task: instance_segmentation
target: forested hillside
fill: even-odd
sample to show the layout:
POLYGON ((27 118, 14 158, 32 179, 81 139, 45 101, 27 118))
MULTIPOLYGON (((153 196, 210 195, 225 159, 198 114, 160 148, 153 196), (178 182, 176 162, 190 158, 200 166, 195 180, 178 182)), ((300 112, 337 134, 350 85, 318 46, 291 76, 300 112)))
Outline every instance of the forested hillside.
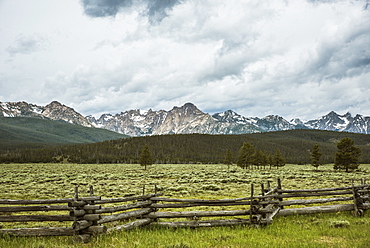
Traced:
POLYGON ((34 148, 47 147, 51 145, 61 144, 86 143, 93 143, 107 140, 124 138, 128 136, 103 129, 83 127, 83 126, 71 124, 63 121, 25 117, 16 117, 10 118, 0 117, 0 150, 10 150, 18 148, 34 148))
POLYGON ((154 159, 155 163, 223 163, 227 149, 231 149, 235 161, 239 150, 244 142, 250 143, 258 150, 264 151, 268 154, 273 154, 279 148, 288 163, 306 164, 311 162, 311 158, 310 151, 315 144, 318 144, 322 153, 321 163, 333 163, 335 154, 337 150, 336 144, 344 137, 348 137, 354 140, 356 146, 360 148, 362 152, 360 159, 360 163, 370 163, 370 135, 327 131, 309 130, 291 130, 285 131, 253 134, 237 135, 213 135, 197 134, 165 135, 141 137, 136 137, 124 139, 114 140, 90 144, 61 146, 41 149, 32 149, 11 151, 0 155, 0 162, 56 162, 65 161, 76 163, 138 163, 140 153, 144 145, 148 145, 154 159))

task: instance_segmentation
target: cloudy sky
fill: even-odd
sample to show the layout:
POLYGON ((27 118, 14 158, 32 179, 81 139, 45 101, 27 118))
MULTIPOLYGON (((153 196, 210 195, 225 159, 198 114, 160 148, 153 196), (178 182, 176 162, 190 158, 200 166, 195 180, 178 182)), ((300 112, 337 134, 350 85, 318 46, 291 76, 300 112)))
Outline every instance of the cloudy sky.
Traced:
POLYGON ((340 114, 346 113, 370 115, 370 0, 227 0, 13 0, 0 0, 0 102, 25 101, 44 106, 55 99, 83 114, 98 116, 103 113, 116 113, 132 109, 170 110, 174 106, 180 106, 190 101, 203 111, 211 114, 231 109, 242 115, 263 117, 269 114, 277 114, 287 119, 298 117, 306 120, 322 116, 333 110, 340 114))

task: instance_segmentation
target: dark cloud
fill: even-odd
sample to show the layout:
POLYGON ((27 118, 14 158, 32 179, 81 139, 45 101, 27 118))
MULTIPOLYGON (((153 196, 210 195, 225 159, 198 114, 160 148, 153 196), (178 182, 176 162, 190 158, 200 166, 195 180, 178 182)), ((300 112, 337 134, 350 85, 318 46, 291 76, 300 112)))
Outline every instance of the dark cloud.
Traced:
POLYGON ((182 2, 179 0, 81 0, 82 5, 84 9, 85 14, 91 17, 113 17, 117 15, 122 9, 135 5, 139 6, 144 5, 145 11, 141 11, 141 15, 147 15, 151 23, 154 23, 162 21, 168 15, 167 11, 172 9, 176 5, 182 2))
POLYGON ((370 27, 369 30, 361 30, 363 31, 349 37, 339 45, 334 42, 330 44, 324 44, 317 50, 318 54, 317 61, 315 59, 307 71, 312 79, 313 78, 319 82, 324 79, 342 79, 348 77, 358 76, 368 70, 370 65, 370 49, 368 45, 370 42, 370 27))
POLYGON ((151 22, 154 23, 162 21, 168 15, 167 11, 170 10, 176 5, 181 3, 181 1, 177 0, 158 0, 152 1, 148 1, 147 9, 147 13, 151 22))
POLYGON ((132 5, 133 1, 131 0, 82 0, 81 2, 84 9, 85 14, 91 17, 107 17, 111 16, 114 17, 122 8, 129 7, 132 5))

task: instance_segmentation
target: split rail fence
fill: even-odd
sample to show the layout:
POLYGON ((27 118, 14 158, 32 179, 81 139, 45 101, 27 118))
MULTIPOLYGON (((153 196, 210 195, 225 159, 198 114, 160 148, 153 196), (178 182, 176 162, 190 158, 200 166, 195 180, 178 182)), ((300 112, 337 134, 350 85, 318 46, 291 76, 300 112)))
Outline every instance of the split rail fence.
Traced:
POLYGON ((370 185, 363 179, 359 185, 355 185, 353 181, 351 186, 345 187, 313 189, 282 189, 281 180, 277 178, 277 186, 272 188, 269 183, 261 185, 261 194, 255 195, 255 185, 251 183, 250 196, 241 198, 213 200, 199 199, 179 199, 162 197, 162 193, 157 193, 155 187, 155 193, 142 195, 117 198, 103 199, 99 196, 95 196, 91 185, 89 191, 90 196, 80 197, 77 186, 73 198, 46 200, 18 200, 0 199, 0 222, 46 222, 48 226, 29 228, 15 228, 9 229, 0 227, 0 233, 22 236, 74 236, 76 241, 87 242, 94 234, 123 230, 127 230, 151 224, 156 225, 174 227, 204 227, 238 225, 242 224, 265 225, 272 223, 274 217, 301 214, 324 213, 346 211, 353 211, 355 215, 362 216, 365 210, 370 209, 370 185), (52 222, 72 223, 67 227, 50 227, 52 222), (34 214, 34 212, 52 212, 48 214, 34 214), (182 211, 193 207, 197 210, 189 211, 182 211), (164 219, 173 221, 162 221, 164 219), (200 212, 200 208, 205 210, 200 212))

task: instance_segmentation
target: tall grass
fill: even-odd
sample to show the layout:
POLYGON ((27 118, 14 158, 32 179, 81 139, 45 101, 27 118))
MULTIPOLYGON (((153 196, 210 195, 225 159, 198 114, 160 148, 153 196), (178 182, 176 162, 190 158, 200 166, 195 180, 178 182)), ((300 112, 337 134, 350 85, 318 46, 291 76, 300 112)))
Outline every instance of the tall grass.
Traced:
MULTIPOLYGON (((319 167, 320 171, 313 171, 313 167, 309 166, 288 165, 280 169, 264 170, 244 170, 233 166, 229 171, 226 165, 154 165, 146 171, 138 165, 83 165, 69 164, 65 165, 55 164, 10 164, 0 166, 0 198, 15 199, 30 199, 72 197, 74 185, 80 185, 82 190, 81 197, 87 185, 94 185, 96 195, 100 195, 104 198, 122 196, 126 194, 136 194, 141 193, 143 184, 150 192, 155 183, 162 190, 165 196, 174 196, 182 198, 194 197, 211 199, 249 196, 250 183, 260 184, 278 177, 282 178, 283 188, 315 188, 345 186, 349 186, 352 179, 368 178, 369 165, 362 165, 359 171, 351 173, 337 172, 333 170, 331 165, 319 167)), ((299 216, 276 217, 271 225, 262 228, 246 226, 205 228, 195 229, 188 228, 170 229, 162 227, 149 227, 95 236, 89 244, 74 244, 71 237, 11 237, 7 235, 0 235, 0 248, 12 247, 30 247, 34 248, 53 247, 159 247, 174 248, 207 247, 370 247, 370 215, 366 212, 364 217, 353 217, 350 212, 342 213, 299 216)), ((6 223, 0 223, 4 228, 6 223)))

